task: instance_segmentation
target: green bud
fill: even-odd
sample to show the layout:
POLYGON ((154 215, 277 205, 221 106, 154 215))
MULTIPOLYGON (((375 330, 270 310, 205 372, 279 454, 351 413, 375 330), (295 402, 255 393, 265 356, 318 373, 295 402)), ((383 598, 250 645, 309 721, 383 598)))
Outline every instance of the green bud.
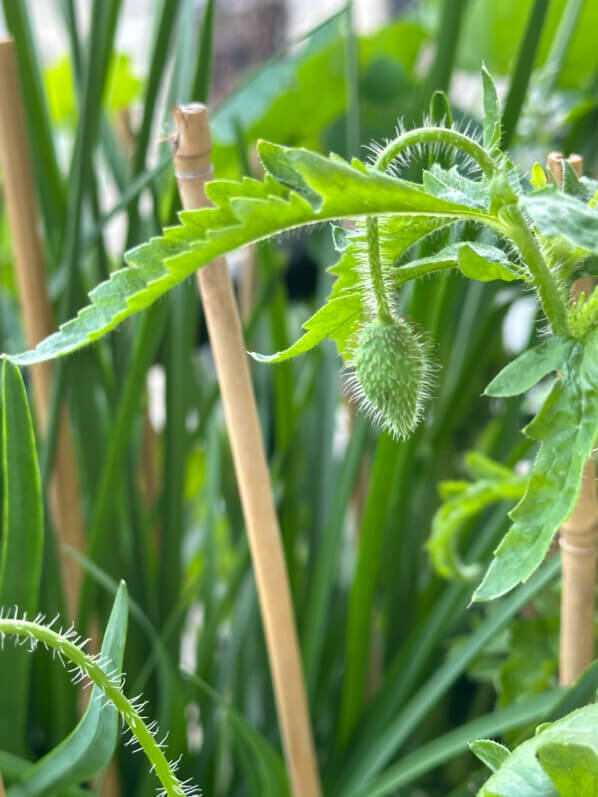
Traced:
POLYGON ((377 318, 367 324, 360 330, 352 358, 354 373, 353 386, 367 411, 373 416, 374 420, 395 437, 405 439, 412 433, 421 418, 424 401, 427 397, 430 380, 429 346, 426 340, 421 336, 402 318, 393 317, 389 319, 377 318))

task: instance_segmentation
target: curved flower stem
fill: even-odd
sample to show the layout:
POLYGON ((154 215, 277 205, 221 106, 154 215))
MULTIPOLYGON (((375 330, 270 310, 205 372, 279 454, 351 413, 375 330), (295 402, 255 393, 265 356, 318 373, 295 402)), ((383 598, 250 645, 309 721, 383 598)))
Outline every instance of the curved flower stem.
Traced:
POLYGON ((42 624, 17 618, 1 618, 0 623, 0 640, 4 635, 25 637, 40 642, 75 664, 103 693, 111 701, 131 730, 152 765, 167 797, 180 797, 186 793, 184 786, 176 775, 170 763, 138 710, 124 694, 119 683, 103 670, 98 661, 91 657, 67 634, 60 633, 42 624))
POLYGON ((559 289, 558 282, 546 263, 537 240, 518 206, 514 205, 508 207, 508 220, 501 231, 514 242, 524 259, 528 267, 543 310, 552 328, 554 335, 567 335, 569 330, 567 307, 565 300, 559 289))
POLYGON ((497 173, 497 168, 495 162, 482 146, 464 134, 449 128, 439 127, 426 127, 411 130, 399 136, 385 147, 380 153, 374 166, 381 171, 385 171, 392 161, 404 150, 421 143, 429 142, 447 144, 463 151, 477 162, 486 176, 491 177, 497 173))
POLYGON ((387 294, 380 254, 378 221, 377 217, 369 217, 366 222, 367 236, 368 260, 370 275, 379 318, 385 321, 390 320, 392 316, 390 303, 387 294))

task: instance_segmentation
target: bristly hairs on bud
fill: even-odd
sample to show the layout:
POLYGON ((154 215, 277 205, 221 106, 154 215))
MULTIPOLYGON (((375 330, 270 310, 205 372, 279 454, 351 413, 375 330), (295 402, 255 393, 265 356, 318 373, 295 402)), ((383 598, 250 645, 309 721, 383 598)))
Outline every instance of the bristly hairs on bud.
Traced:
POLYGON ((146 704, 141 695, 130 701, 123 692, 125 677, 114 669, 111 662, 100 655, 90 655, 84 650, 90 641, 79 636, 72 625, 66 629, 53 630, 58 620, 58 616, 48 623, 43 615, 39 614, 32 620, 27 620, 27 613, 19 615, 17 607, 8 614, 4 609, 0 609, 0 646, 3 647, 6 638, 12 638, 19 647, 29 643, 29 650, 34 650, 39 643, 52 652, 69 671, 74 683, 96 687, 103 706, 110 704, 114 706, 130 730, 130 737, 126 743, 145 753, 161 785, 160 797, 200 797, 201 793, 188 781, 181 781, 176 774, 178 762, 169 762, 164 753, 167 735, 157 741, 158 727, 154 721, 148 725, 142 712, 146 704))

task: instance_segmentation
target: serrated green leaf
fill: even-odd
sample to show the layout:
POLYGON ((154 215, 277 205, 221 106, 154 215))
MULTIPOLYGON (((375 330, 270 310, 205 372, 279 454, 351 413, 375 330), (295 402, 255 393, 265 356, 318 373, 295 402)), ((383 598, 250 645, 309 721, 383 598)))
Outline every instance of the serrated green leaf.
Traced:
POLYGON ((431 196, 418 185, 384 174, 368 166, 358 169, 337 158, 329 158, 301 149, 286 148, 261 141, 259 152, 266 169, 272 173, 261 182, 247 178, 242 181, 214 181, 205 188, 215 207, 180 213, 181 226, 165 229, 164 235, 132 250, 125 257, 131 267, 120 270, 90 293, 91 304, 32 351, 8 358, 19 364, 30 364, 64 355, 100 338, 132 314, 146 307, 198 269, 223 254, 295 227, 338 218, 386 214, 396 214, 410 220, 434 217, 435 226, 462 218, 484 221, 488 218, 483 212, 431 196))
MULTIPOLYGON (((25 389, 19 369, 9 363, 4 363, 2 377, 2 463, 3 485, 2 545, 0 571, 0 606, 8 609, 17 606, 31 616, 37 614, 44 542, 43 499, 33 426, 25 389)), ((0 657, 0 715, 11 720, 0 724, 0 748, 15 753, 24 753, 31 668, 29 657, 23 657, 21 650, 8 645, 0 657)))
POLYGON ((550 185, 538 191, 523 195, 519 199, 520 204, 527 213, 542 235, 548 238, 563 238, 570 244, 589 253, 598 253, 598 210, 590 207, 579 199, 561 192, 550 185))
POLYGON ((561 797, 598 797, 598 756, 595 750, 586 745, 564 742, 551 742, 540 747, 537 752, 537 758, 542 768, 548 775, 561 797))
POLYGON ((495 84, 484 64, 481 69, 483 88, 483 105, 484 109, 483 126, 483 143, 485 148, 489 150, 499 146, 502 134, 501 127, 501 111, 495 84))
POLYGON ((490 200, 488 182, 485 178, 480 180, 471 180, 460 173, 456 165, 447 170, 437 163, 433 163, 428 171, 423 172, 423 184, 425 189, 434 196, 450 201, 458 202, 471 207, 486 210, 490 207, 490 200))
POLYGON ((483 581, 474 594, 474 600, 490 600, 507 592, 519 583, 528 579, 545 557, 555 533, 572 512, 579 495, 583 466, 591 454, 598 431, 598 330, 591 333, 583 343, 576 343, 571 349, 569 358, 563 367, 563 375, 556 380, 551 392, 539 414, 525 430, 529 437, 541 443, 531 472, 524 497, 511 513, 513 524, 497 549, 483 581))
POLYGON ((534 737, 516 748, 479 790, 478 797, 570 797, 567 780, 562 781, 568 787, 563 792, 555 784, 540 762, 541 751, 545 751, 543 758, 550 761, 549 767, 565 777, 568 770, 577 773, 580 778, 577 782, 580 786, 573 797, 595 795, 596 782, 593 776, 586 780, 586 772, 592 772, 597 752, 595 741, 598 734, 598 705, 589 705, 551 724, 545 723, 534 737), (590 788, 583 792, 582 787, 590 788))
POLYGON ((458 546, 460 535, 466 522, 480 513, 490 505, 499 501, 515 501, 523 496, 525 489, 525 480, 493 462, 497 467, 490 476, 471 483, 467 483, 463 489, 459 483, 459 489, 452 489, 442 494, 444 502, 434 515, 431 533, 426 545, 435 568, 445 578, 459 578, 467 581, 478 574, 478 564, 465 565, 459 555, 458 546))
POLYGON ((482 739, 470 743, 469 747, 472 753, 494 773, 499 768, 509 756, 510 752, 508 748, 492 740, 482 739))
POLYGON ((516 396, 529 390, 548 374, 562 369, 565 365, 575 344, 574 340, 557 336, 553 336, 535 347, 524 352, 500 371, 485 389, 486 395, 494 397, 505 397, 516 396))
MULTIPOLYGON (((92 689, 87 709, 76 727, 66 739, 27 770, 21 781, 8 791, 8 797, 39 797, 60 793, 60 789, 82 783, 109 763, 117 743, 119 728, 119 717, 116 708, 110 703, 104 704, 100 690, 97 686, 92 689)), ((127 629, 128 601, 126 585, 122 581, 115 598, 101 648, 102 668, 106 672, 114 672, 116 678, 121 673, 127 629)))
POLYGON ((308 351, 327 337, 342 336, 343 330, 354 325, 355 321, 360 317, 362 310, 360 297, 353 293, 330 300, 317 311, 303 326, 307 331, 297 342, 287 349, 272 355, 265 355, 252 352, 251 356, 257 361, 274 363, 281 362, 308 351))

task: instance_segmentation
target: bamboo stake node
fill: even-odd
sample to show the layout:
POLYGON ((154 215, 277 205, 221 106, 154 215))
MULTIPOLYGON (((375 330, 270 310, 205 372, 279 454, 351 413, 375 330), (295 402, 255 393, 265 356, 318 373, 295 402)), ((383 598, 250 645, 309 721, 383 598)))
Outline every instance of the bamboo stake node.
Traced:
MULTIPOLYGON (((321 790, 311 729, 301 659, 281 538, 240 321, 229 272, 224 258, 220 257, 197 272, 204 311, 217 371, 255 574, 281 732, 293 794, 297 797, 321 797, 321 790)), ((174 168, 184 209, 195 209, 210 206, 204 186, 211 176, 211 140, 207 110, 201 103, 175 107, 174 116, 177 133, 174 146, 174 168)))

